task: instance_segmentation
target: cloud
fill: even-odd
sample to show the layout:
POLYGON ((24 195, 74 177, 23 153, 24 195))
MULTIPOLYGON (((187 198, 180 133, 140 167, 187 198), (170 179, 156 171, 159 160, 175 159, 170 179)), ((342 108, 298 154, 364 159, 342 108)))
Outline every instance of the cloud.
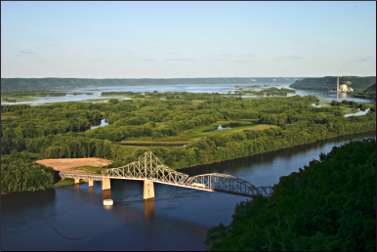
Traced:
POLYGON ((256 57, 256 55, 252 53, 248 53, 239 55, 230 54, 229 53, 225 54, 222 54, 217 56, 213 58, 210 58, 209 61, 229 61, 237 63, 243 63, 254 62, 256 57))
POLYGON ((30 50, 19 50, 19 52, 17 53, 22 54, 35 54, 35 52, 30 50))
POLYGON ((195 58, 185 57, 177 57, 173 58, 167 58, 163 61, 170 62, 190 62, 195 61, 195 58))
POLYGON ((256 55, 252 53, 249 53, 245 55, 246 57, 251 58, 255 58, 256 56, 256 55))
POLYGON ((371 60, 371 57, 370 56, 367 56, 363 57, 352 60, 352 62, 357 63, 361 63, 366 62, 371 60))
POLYGON ((255 61, 256 55, 252 53, 250 53, 240 56, 233 57, 232 61, 236 63, 240 63, 241 64, 253 62, 255 61))
POLYGON ((253 62, 256 60, 252 59, 237 59, 233 60, 233 62, 238 63, 246 63, 253 62))
POLYGON ((141 61, 146 62, 156 62, 157 60, 153 58, 144 58, 142 59, 141 60, 141 61))
POLYGON ((276 58, 279 60, 286 60, 291 61, 302 60, 303 58, 303 57, 295 55, 288 55, 284 56, 280 56, 276 58))

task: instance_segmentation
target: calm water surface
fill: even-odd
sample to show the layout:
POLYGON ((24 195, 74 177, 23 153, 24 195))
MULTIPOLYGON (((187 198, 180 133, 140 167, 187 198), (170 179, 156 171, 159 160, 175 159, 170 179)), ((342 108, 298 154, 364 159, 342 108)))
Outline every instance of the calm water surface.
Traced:
MULTIPOLYGON (((1 206, 2 217, 1 228, 1 250, 54 250, 147 250, 151 249, 166 250, 206 250, 205 239, 208 228, 220 223, 229 224, 236 204, 248 198, 222 193, 212 193, 182 189, 164 185, 155 185, 156 195, 155 200, 143 202, 142 197, 142 183, 136 182, 117 181, 113 180, 111 194, 103 194, 98 183, 94 185, 94 190, 89 191, 86 183, 79 186, 69 186, 37 193, 19 193, 2 197, 1 206), (102 206, 102 198, 113 198, 114 206, 107 209, 102 206)), ((287 175, 305 165, 311 160, 319 158, 320 153, 327 153, 335 146, 342 145, 352 139, 344 138, 257 156, 245 159, 230 161, 219 164, 193 169, 188 169, 184 171, 191 174, 212 171, 225 172, 245 179, 257 185, 271 185, 276 184, 281 176, 287 175)), ((352 138, 356 140, 373 136, 365 135, 352 138)))
MULTIPOLYGON (((2 101, 1 103, 5 105, 23 104, 38 105, 49 103, 64 102, 82 101, 86 100, 97 101, 110 98, 125 99, 129 99, 128 97, 122 96, 101 96, 102 92, 140 92, 138 93, 158 91, 159 92, 178 92, 201 93, 227 93, 238 89, 239 88, 252 87, 259 90, 271 87, 284 88, 289 88, 289 85, 293 83, 295 79, 275 78, 271 78, 271 81, 263 81, 256 79, 253 81, 246 83, 229 83, 207 84, 187 84, 183 83, 173 84, 168 83, 164 84, 134 85, 113 86, 85 87, 67 91, 67 95, 54 97, 35 97, 30 100, 11 102, 2 101)), ((332 92, 324 91, 300 90, 296 90, 296 94, 302 96, 312 95, 316 96, 321 100, 327 102, 332 100, 336 100, 336 93, 332 92)), ((338 98, 340 101, 344 100, 362 103, 373 102, 372 100, 352 97, 344 95, 338 98)))

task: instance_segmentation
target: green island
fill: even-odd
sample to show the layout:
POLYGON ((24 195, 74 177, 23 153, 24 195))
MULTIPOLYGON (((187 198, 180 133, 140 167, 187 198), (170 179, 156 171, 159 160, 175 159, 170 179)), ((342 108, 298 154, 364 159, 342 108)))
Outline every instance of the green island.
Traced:
POLYGON ((357 142, 352 142, 340 147, 334 147, 328 155, 321 155, 320 160, 314 160, 307 166, 288 176, 281 177, 270 198, 258 197, 252 201, 244 202, 238 205, 232 221, 229 226, 220 225, 209 230, 207 241, 211 251, 376 251, 375 237, 376 233, 375 224, 376 202, 376 164, 375 160, 376 146, 376 140, 365 140, 357 142))
POLYGON ((260 90, 256 90, 255 88, 251 87, 247 87, 245 88, 241 88, 236 91, 236 94, 245 95, 264 96, 287 96, 290 94, 294 94, 295 92, 295 90, 286 88, 281 88, 273 87, 267 88, 260 90))
POLYGON ((10 92, 6 92, 2 95, 1 99, 7 102, 15 102, 32 99, 36 97, 52 97, 65 96, 67 92, 59 91, 14 91, 10 92))
POLYGON ((152 150, 167 166, 177 169, 244 157, 310 143, 339 136, 376 131, 375 104, 365 104, 361 105, 351 102, 334 103, 318 108, 311 105, 319 102, 315 96, 265 97, 257 99, 241 98, 235 95, 197 93, 159 93, 153 92, 144 94, 129 94, 130 100, 109 99, 105 102, 97 103, 89 101, 58 103, 35 106, 23 105, 1 106, 2 118, 1 159, 1 193, 41 190, 52 187, 60 179, 54 171, 34 163, 36 159, 73 157, 101 157, 112 160, 114 167, 132 161, 146 150, 152 150), (364 116, 344 118, 344 114, 359 110, 369 108, 370 112, 364 116), (103 117, 108 120, 109 126, 91 129, 91 126, 98 125, 103 117))
POLYGON ((27 101, 32 100, 39 97, 59 97, 69 95, 67 94, 74 95, 90 95, 93 93, 89 92, 76 92, 56 91, 50 90, 44 91, 40 91, 34 90, 32 91, 15 91, 5 92, 2 95, 1 99, 5 101, 6 102, 16 102, 27 101))

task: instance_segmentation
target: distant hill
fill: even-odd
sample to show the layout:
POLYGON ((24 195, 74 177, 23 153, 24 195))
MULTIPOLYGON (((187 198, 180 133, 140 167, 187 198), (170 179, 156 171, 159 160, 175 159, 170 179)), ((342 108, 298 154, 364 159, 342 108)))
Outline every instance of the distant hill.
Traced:
POLYGON ((269 82, 273 83, 273 79, 280 82, 292 83, 297 78, 259 78, 247 77, 242 78, 234 77, 234 78, 179 78, 157 79, 148 78, 140 79, 96 79, 74 78, 5 78, 1 79, 1 88, 2 92, 23 91, 31 91, 64 90, 80 87, 97 86, 111 86, 134 85, 143 85, 166 84, 214 84, 229 83, 233 84, 244 83, 254 83, 254 81, 265 82, 269 82))
POLYGON ((370 99, 376 99, 376 82, 374 83, 365 89, 363 90, 359 90, 352 93, 352 96, 355 97, 370 99))
MULTIPOLYGON (((327 77, 311 78, 306 78, 299 80, 297 80, 289 86, 296 89, 317 90, 336 90, 336 82, 337 77, 333 76, 325 76, 327 77)), ((340 79, 346 81, 352 81, 352 88, 356 91, 362 91, 369 87, 377 81, 375 76, 364 77, 350 76, 345 76, 340 79)))
POLYGON ((373 84, 364 90, 359 92, 355 92, 353 95, 353 96, 362 98, 375 99, 376 97, 376 83, 373 84))
POLYGON ((375 96, 376 90, 376 82, 370 86, 366 89, 365 89, 364 93, 365 92, 372 95, 374 94, 375 96))

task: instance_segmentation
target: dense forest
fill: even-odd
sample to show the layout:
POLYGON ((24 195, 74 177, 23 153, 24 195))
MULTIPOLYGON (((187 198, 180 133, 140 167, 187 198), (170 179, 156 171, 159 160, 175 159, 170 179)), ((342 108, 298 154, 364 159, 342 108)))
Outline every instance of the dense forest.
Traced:
MULTIPOLYGON (((289 86, 296 89, 321 90, 336 90, 336 85, 337 77, 333 76, 326 76, 328 77, 310 78, 304 78, 296 81, 289 86)), ((349 76, 344 76, 340 79, 343 81, 352 81, 352 87, 355 91, 360 92, 365 90, 376 82, 376 77, 374 76, 365 77, 349 76)))
POLYGON ((242 99, 237 96, 230 96, 217 94, 170 93, 131 94, 132 99, 123 101, 111 99, 106 102, 75 102, 48 104, 40 106, 19 105, 1 106, 2 117, 1 152, 2 193, 47 188, 53 184, 55 176, 51 170, 41 168, 33 163, 36 159, 74 157, 101 157, 113 160, 114 166, 132 161, 146 150, 152 150, 164 163, 175 169, 210 163, 253 155, 343 135, 375 131, 375 104, 360 105, 352 102, 332 103, 320 108, 311 106, 319 100, 311 96, 272 97, 253 99, 242 99), (366 116, 345 118, 343 114, 370 107, 371 111, 366 116), (109 126, 91 129, 91 126, 98 125, 103 117, 108 120, 109 126), (22 179, 25 186, 21 187, 17 185, 22 179), (224 128, 219 130, 220 124, 224 128))
POLYGON ((375 192, 376 184, 376 164, 375 160, 376 148, 375 139, 361 142, 352 142, 341 147, 336 147, 327 155, 321 155, 320 160, 313 160, 309 165, 290 175, 280 178, 280 182, 274 187, 274 192, 270 198, 258 197, 251 201, 244 202, 237 206, 232 223, 228 226, 220 225, 210 230, 208 234, 208 242, 211 250, 222 251, 342 251, 376 251, 376 196, 375 192))

